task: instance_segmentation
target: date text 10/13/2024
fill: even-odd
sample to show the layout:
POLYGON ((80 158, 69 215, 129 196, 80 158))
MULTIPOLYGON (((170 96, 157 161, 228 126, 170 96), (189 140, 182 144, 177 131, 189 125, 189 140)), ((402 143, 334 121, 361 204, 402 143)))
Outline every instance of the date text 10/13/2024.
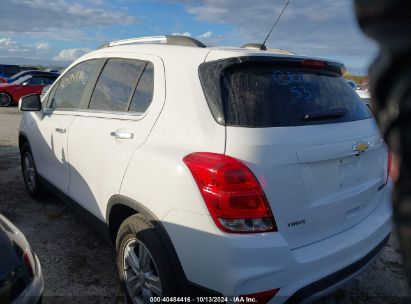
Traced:
POLYGON ((150 303, 159 303, 163 302, 168 303, 257 303, 257 299, 253 297, 241 296, 236 297, 150 297, 150 303))

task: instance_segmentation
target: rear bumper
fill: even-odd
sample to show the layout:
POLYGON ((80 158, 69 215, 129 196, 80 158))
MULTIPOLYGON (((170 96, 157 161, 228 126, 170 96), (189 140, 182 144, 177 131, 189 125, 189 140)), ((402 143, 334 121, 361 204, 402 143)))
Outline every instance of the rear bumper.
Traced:
POLYGON ((302 288, 290 297, 286 302, 287 304, 298 303, 309 303, 314 302, 349 283, 353 279, 367 268, 380 254, 388 242, 390 235, 389 233, 381 243, 365 256, 356 262, 340 270, 302 288))
POLYGON ((37 256, 35 255, 34 254, 35 260, 35 274, 33 279, 31 282, 24 290, 13 302, 13 304, 35 304, 39 302, 42 296, 44 287, 44 281, 41 266, 37 256))
POLYGON ((253 235, 230 235, 223 233, 217 229, 209 216, 191 213, 179 210, 173 210, 163 218, 162 223, 167 231, 174 246, 187 279, 196 284, 202 286, 226 296, 236 296, 246 294, 251 294, 276 288, 280 288, 278 294, 272 299, 271 303, 284 303, 288 300, 293 301, 293 297, 299 299, 304 297, 315 298, 321 297, 339 288, 364 270, 378 255, 391 231, 391 218, 392 214, 390 196, 390 192, 387 188, 384 197, 376 209, 365 219, 350 229, 318 242, 291 250, 286 242, 279 233, 272 233, 253 235))

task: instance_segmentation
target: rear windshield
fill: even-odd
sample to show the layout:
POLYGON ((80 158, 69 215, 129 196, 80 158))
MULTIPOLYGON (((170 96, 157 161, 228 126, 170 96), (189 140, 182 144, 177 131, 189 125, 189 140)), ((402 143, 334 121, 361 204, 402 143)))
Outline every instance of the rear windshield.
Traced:
MULTIPOLYGON (((273 127, 296 126, 318 124, 346 122, 371 118, 371 112, 345 80, 337 72, 303 68, 292 66, 278 65, 260 62, 258 63, 236 64, 225 69, 220 78, 221 103, 225 125, 232 126, 257 127, 273 127), (334 112, 340 113, 337 115, 328 115, 334 112), (315 119, 305 119, 311 117, 315 116, 315 119), (329 114, 327 115, 317 115, 322 113, 329 114)), ((207 89, 203 83, 203 89, 207 89)))

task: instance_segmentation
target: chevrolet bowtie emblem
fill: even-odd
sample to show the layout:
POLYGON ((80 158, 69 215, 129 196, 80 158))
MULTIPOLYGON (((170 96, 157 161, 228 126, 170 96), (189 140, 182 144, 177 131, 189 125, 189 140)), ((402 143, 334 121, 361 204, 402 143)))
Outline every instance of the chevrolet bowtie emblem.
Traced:
POLYGON ((369 148, 369 144, 365 143, 359 143, 353 146, 353 151, 358 153, 359 154, 364 152, 369 148))

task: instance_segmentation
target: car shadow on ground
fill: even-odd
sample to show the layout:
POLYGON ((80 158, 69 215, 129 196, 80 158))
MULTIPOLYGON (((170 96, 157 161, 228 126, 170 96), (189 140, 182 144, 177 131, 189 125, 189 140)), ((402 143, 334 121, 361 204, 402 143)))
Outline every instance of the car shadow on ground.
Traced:
POLYGON ((45 286, 43 303, 124 303, 116 268, 116 259, 114 249, 102 238, 71 208, 49 192, 43 199, 35 200, 28 195, 25 189, 20 164, 20 156, 17 148, 0 148, 0 212, 10 219, 25 235, 40 260, 44 274, 45 286))

